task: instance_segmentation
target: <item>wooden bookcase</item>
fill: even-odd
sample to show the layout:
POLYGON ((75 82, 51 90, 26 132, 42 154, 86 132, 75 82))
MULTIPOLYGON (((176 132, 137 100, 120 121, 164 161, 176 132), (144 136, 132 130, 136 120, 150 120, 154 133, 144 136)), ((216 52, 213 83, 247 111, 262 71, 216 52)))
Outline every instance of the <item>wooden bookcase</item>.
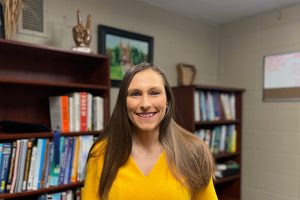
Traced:
MULTIPOLYGON (((56 96, 63 95, 67 93, 84 91, 89 92, 94 95, 103 97, 104 111, 104 124, 106 124, 110 116, 109 108, 110 98, 110 85, 108 59, 106 56, 69 51, 59 49, 50 47, 0 39, 0 91, 1 95, 0 102, 0 120, 9 120, 22 122, 39 124, 50 127, 49 96, 56 96)), ((58 192, 83 186, 82 182, 63 185, 32 191, 28 191, 10 194, 6 193, 0 194, 0 199, 35 199, 39 194, 58 192)), ((26 138, 49 138, 53 137, 53 132, 33 133, 26 132, 17 134, 11 133, 0 132, 0 142, 9 141, 26 138)), ((102 131, 94 131, 90 132, 76 132, 64 133, 61 135, 72 136, 77 136, 85 134, 94 135, 98 135, 102 131)))
MULTIPOLYGON (((235 88, 213 86, 201 85, 193 85, 189 86, 180 86, 172 88, 174 94, 176 107, 175 112, 175 120, 185 128, 193 133, 200 129, 212 129, 217 126, 228 125, 235 125, 235 129, 237 134, 236 141, 236 151, 233 153, 221 152, 214 154, 215 162, 217 163, 221 162, 225 162, 229 160, 233 160, 239 164, 241 170, 241 157, 242 117, 242 97, 243 89, 235 88), (199 91, 208 92, 212 92, 219 93, 230 94, 235 96, 235 118, 231 120, 227 120, 224 116, 217 120, 211 120, 205 121, 201 120, 195 121, 195 106, 194 93, 199 91)), ((240 200, 241 171, 239 173, 233 176, 229 176, 225 178, 215 180, 215 186, 219 200, 240 200)))

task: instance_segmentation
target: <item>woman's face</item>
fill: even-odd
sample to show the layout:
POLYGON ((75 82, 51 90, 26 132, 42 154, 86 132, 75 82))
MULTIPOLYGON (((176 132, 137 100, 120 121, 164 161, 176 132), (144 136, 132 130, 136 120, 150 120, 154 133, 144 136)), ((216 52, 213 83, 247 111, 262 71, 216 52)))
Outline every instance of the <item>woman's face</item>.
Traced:
POLYGON ((164 85, 164 81, 160 74, 150 69, 145 70, 135 74, 128 88, 127 104, 127 108, 128 116, 135 127, 138 131, 147 132, 158 131, 160 122, 161 122, 165 115, 167 106, 167 99, 165 90, 164 85))

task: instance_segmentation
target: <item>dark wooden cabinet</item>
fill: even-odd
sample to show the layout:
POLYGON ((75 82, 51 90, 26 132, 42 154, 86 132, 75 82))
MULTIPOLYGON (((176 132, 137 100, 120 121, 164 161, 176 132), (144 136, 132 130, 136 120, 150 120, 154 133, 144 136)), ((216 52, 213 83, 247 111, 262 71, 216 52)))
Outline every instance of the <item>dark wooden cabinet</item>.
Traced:
MULTIPOLYGON (((201 85, 193 85, 189 86, 180 86, 172 88, 174 94, 176 107, 175 112, 175 118, 178 123, 188 130, 194 133, 201 129, 214 129, 215 127, 224 125, 229 126, 234 125, 236 132, 236 150, 232 152, 221 151, 213 154, 215 159, 215 163, 222 163, 227 161, 232 160, 238 163, 241 170, 241 148, 242 126, 242 99, 243 89, 235 88, 201 85), (194 95, 195 95, 195 92, 201 92, 206 93, 210 92, 218 95, 223 94, 234 95, 234 101, 235 117, 231 119, 226 118, 224 112, 216 119, 210 120, 204 120, 201 117, 200 120, 196 120, 195 111, 201 107, 195 104, 200 103, 201 100, 196 102, 194 95)), ((239 173, 231 176, 227 176, 223 178, 219 178, 215 180, 215 186, 219 200, 240 200, 241 176, 241 172, 239 169, 239 173)), ((222 100, 218 99, 219 103, 222 100)))
MULTIPOLYGON (((109 109, 110 99, 110 84, 108 60, 106 56, 94 54, 83 53, 63 50, 51 47, 31 44, 20 42, 0 39, 0 121, 8 120, 29 123, 40 124, 50 128, 49 97, 63 95, 68 93, 84 91, 103 98, 104 120, 104 125, 108 122, 110 115, 109 109)), ((4 193, 0 194, 0 199, 5 198, 12 198, 19 199, 46 193, 50 193, 74 188, 83 186, 82 182, 81 182, 33 191, 27 191, 18 193, 8 194, 4 193)), ((53 137, 52 131, 40 133, 8 133, 2 131, 0 134, 0 142, 11 141, 16 139, 53 137)), ((89 132, 77 132, 65 133, 62 135, 77 136, 85 134, 98 135, 102 131, 91 131, 89 132)))

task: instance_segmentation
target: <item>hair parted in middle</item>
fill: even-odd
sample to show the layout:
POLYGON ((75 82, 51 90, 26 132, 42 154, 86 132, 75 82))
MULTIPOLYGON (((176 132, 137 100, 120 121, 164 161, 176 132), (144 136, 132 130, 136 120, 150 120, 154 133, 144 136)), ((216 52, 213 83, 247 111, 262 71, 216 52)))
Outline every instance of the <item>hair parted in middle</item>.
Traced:
POLYGON ((160 123, 159 132, 159 140, 165 151, 169 167, 171 171, 176 178, 190 189, 192 196, 197 191, 206 186, 214 173, 214 160, 206 144, 198 139, 195 135, 184 129, 174 121, 173 117, 175 110, 175 102, 171 88, 164 73, 158 67, 148 63, 141 63, 141 64, 131 67, 126 73, 121 83, 116 103, 109 122, 105 128, 104 133, 100 135, 90 151, 89 157, 104 154, 104 160, 99 187, 99 194, 101 199, 107 199, 110 189, 120 167, 125 164, 129 157, 132 149, 132 124, 127 113, 127 103, 128 88, 135 74, 145 70, 152 70, 158 73, 163 78, 165 92, 167 99, 167 109, 164 117, 160 123), (102 148, 101 153, 93 148, 100 142, 106 146, 102 148))

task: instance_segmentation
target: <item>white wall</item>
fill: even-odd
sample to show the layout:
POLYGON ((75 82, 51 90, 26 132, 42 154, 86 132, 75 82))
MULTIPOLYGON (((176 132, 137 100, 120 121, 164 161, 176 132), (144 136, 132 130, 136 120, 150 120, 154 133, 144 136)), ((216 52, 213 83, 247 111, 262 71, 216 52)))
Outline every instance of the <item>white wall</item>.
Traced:
MULTIPOLYGON (((204 21, 199 21, 155 7, 137 0, 45 0, 47 9, 46 15, 47 19, 48 38, 43 38, 21 34, 17 35, 16 39, 30 42, 50 45, 67 49, 71 49, 74 45, 72 34, 72 27, 77 24, 76 9, 80 9, 84 23, 88 14, 92 14, 92 31, 93 35, 91 47, 97 51, 97 26, 101 24, 139 33, 154 37, 154 64, 162 67, 166 73, 171 85, 177 85, 176 64, 181 62, 195 65, 197 69, 196 83, 214 84, 217 83, 218 68, 219 62, 218 58, 219 48, 219 28, 217 25, 205 23, 204 21)), ((111 111, 115 102, 118 89, 111 89, 111 111)))
POLYGON ((263 56, 277 53, 295 51, 300 51, 300 5, 299 5, 244 19, 228 24, 222 26, 220 31, 221 35, 221 46, 219 83, 224 85, 241 87, 246 89, 244 96, 242 154, 242 200, 300 200, 300 102, 262 102, 263 56))

